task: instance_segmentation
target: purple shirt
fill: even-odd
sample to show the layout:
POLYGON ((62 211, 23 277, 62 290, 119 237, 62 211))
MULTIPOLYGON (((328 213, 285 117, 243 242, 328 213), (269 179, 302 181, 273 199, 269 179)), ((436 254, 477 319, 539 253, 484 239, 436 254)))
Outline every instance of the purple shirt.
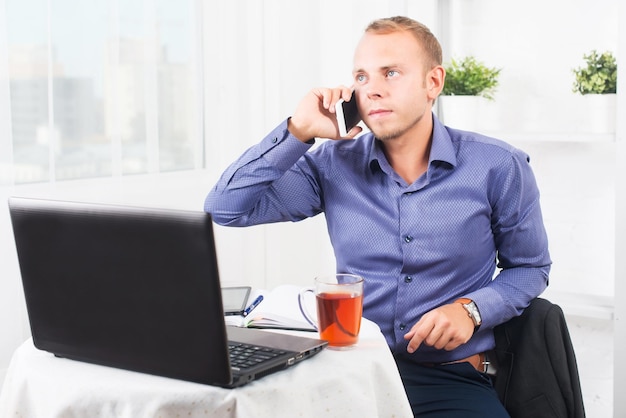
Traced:
POLYGON ((336 271, 361 275, 365 279, 364 316, 379 325, 392 351, 420 362, 442 362, 461 359, 494 347, 493 327, 517 315, 546 288, 551 262, 541 213, 538 188, 526 154, 499 140, 446 127, 433 116, 434 130, 427 171, 412 184, 407 184, 391 167, 373 134, 367 133, 355 140, 327 141, 308 153, 312 145, 301 142, 289 133, 286 120, 258 144, 250 148, 226 170, 205 201, 205 209, 219 225, 242 226, 285 221, 298 221, 324 212, 336 260, 336 271), (412 355, 406 353, 407 342, 403 337, 424 313, 462 297, 474 299, 484 322, 469 342, 452 351, 438 350, 424 344, 412 355), (495 278, 496 262, 499 272, 495 278))

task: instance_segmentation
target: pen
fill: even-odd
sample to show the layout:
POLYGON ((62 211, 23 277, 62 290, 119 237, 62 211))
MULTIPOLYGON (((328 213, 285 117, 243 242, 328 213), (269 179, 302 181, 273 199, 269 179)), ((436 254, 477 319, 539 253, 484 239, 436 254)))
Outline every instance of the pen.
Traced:
POLYGON ((243 315, 244 317, 248 315, 252 310, 260 304, 263 299, 263 295, 260 295, 244 310, 243 315))

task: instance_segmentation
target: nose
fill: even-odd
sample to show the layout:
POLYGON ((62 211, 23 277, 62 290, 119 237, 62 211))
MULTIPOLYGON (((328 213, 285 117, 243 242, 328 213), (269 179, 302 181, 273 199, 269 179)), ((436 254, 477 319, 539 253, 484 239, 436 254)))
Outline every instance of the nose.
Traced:
POLYGON ((380 93, 376 91, 370 90, 369 91, 368 89, 367 94, 368 99, 372 100, 376 100, 381 98, 382 97, 380 93))
POLYGON ((376 77, 371 77, 368 81, 364 89, 368 99, 373 100, 380 99, 383 95, 383 82, 376 77))

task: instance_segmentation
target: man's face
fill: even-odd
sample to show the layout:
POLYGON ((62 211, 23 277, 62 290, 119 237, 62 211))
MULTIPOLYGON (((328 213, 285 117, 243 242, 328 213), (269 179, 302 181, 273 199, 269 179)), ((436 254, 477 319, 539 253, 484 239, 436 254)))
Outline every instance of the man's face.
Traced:
POLYGON ((356 49, 354 57, 354 84, 360 112, 364 122, 376 137, 384 141, 404 137, 408 138, 418 133, 420 121, 427 115, 429 119, 432 105, 432 83, 430 79, 430 71, 426 72, 425 56, 415 37, 410 32, 402 31, 386 34, 365 33, 356 49))

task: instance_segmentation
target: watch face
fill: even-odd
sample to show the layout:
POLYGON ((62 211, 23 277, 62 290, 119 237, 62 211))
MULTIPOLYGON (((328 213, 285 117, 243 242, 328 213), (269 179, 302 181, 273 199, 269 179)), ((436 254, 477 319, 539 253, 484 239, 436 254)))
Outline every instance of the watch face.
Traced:
POLYGON ((476 327, 480 325, 482 321, 481 320, 480 314, 477 307, 473 301, 463 306, 468 310, 468 311, 476 327))

